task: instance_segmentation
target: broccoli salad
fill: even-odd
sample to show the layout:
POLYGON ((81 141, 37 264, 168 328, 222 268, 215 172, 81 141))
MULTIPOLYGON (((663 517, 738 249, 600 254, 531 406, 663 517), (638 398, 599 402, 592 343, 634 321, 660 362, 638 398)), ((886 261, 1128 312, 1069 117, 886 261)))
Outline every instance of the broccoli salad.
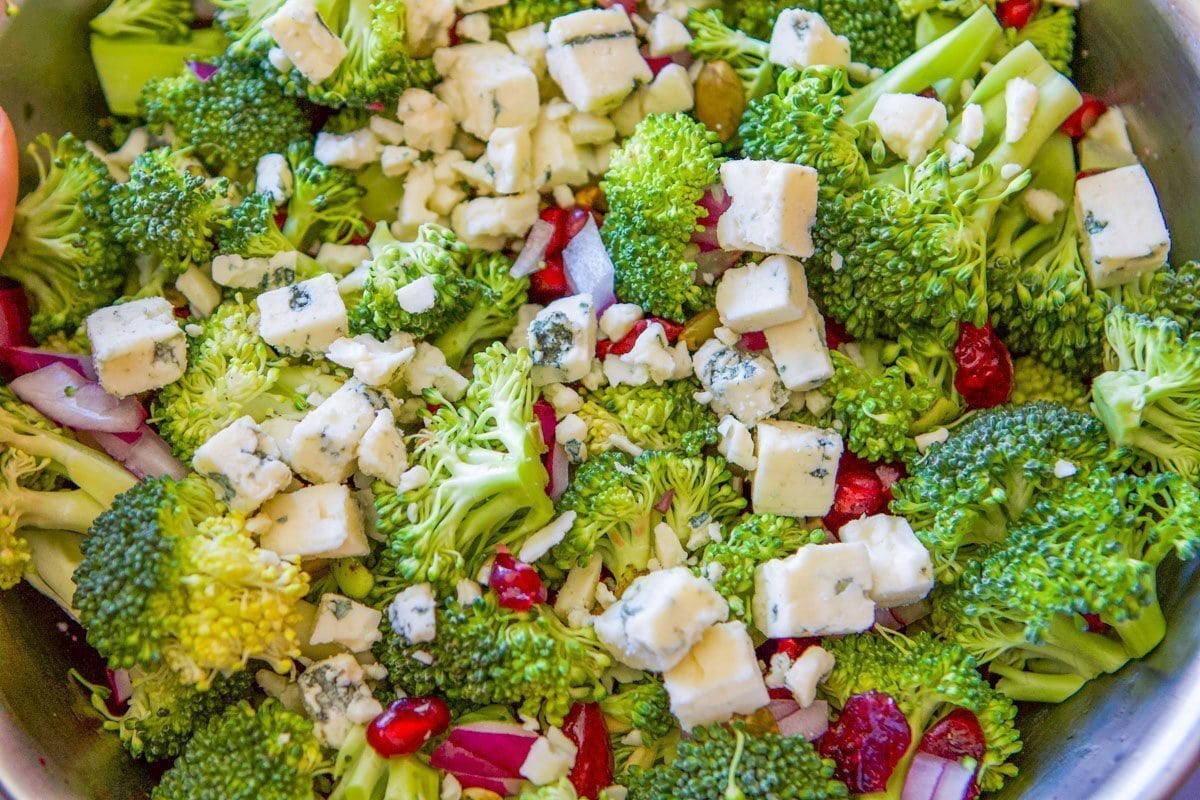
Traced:
POLYGON ((1200 265, 1175 254, 1153 184, 1132 147, 1123 112, 1073 85, 1076 0, 508 0, 218 0, 208 14, 188 0, 116 0, 92 21, 91 50, 110 114, 91 130, 23 142, 37 174, 17 197, 17 141, 0 113, 0 588, 30 583, 79 624, 108 671, 79 678, 102 723, 133 757, 162 765, 154 800, 812 800, 866 796, 896 800, 967 800, 1001 789, 1020 768, 1020 706, 1065 701, 1089 682, 1151 652, 1167 633, 1156 569, 1200 550, 1200 265))

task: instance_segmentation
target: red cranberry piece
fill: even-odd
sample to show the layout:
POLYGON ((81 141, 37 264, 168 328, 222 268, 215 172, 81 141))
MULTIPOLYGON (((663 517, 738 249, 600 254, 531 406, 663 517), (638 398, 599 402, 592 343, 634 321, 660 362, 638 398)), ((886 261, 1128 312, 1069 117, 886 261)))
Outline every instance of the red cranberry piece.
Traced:
POLYGON ((848 522, 862 517, 884 512, 892 499, 890 490, 885 489, 882 481, 875 471, 870 469, 845 471, 840 468, 837 477, 834 504, 830 511, 823 519, 826 529, 835 534, 848 522))
POLYGON ((586 225, 589 217, 594 213, 587 208, 580 206, 574 206, 567 212, 565 220, 565 233, 567 242, 574 238, 586 225))
POLYGON ((820 644, 820 639, 815 637, 790 637, 775 640, 775 645, 774 654, 786 654, 791 660, 795 661, 803 652, 809 648, 820 644))
POLYGON ((637 7, 637 0, 599 0, 599 5, 605 8, 619 7, 623 9, 627 14, 631 16, 636 13, 637 7))
POLYGON ((564 265, 560 254, 551 255, 547 254, 545 261, 545 267, 530 275, 530 296, 533 302, 545 305, 553 301, 569 295, 571 291, 568 283, 564 265))
POLYGON ((567 213, 565 209, 556 206, 552 206, 542 210, 539 214, 539 218, 553 227, 553 232, 548 244, 546 252, 547 255, 556 255, 562 251, 568 242, 565 225, 567 213))
POLYGON ((575 763, 568 777, 579 797, 595 800, 602 790, 614 783, 614 759, 609 736, 603 715, 597 703, 576 703, 571 708, 562 725, 563 734, 579 748, 575 763))
POLYGON ((1040 9, 1042 0, 1001 0, 997 4, 997 16, 1003 27, 1019 30, 1027 26, 1040 9))
POLYGON ((1082 103, 1060 127, 1060 130, 1075 139, 1082 138, 1095 124, 1098 120, 1108 109, 1107 105, 1094 95, 1084 93, 1082 103))
POLYGON ((366 734, 367 741, 378 754, 386 758, 414 753, 428 741, 446 730, 450 721, 450 713, 446 703, 437 697, 422 698, 404 698, 394 701, 368 726, 366 734))
POLYGON ((527 611, 535 605, 546 602, 548 595, 545 584, 532 566, 519 560, 502 547, 497 553, 489 577, 489 587, 498 594, 500 606, 516 611, 527 611))
POLYGON ((1104 622, 1099 615, 1091 613, 1080 614, 1086 623, 1087 632, 1092 633, 1103 634, 1111 631, 1111 626, 1104 622))
POLYGON ((651 56, 644 56, 644 59, 649 67, 653 75, 657 76, 665 67, 674 62, 670 56, 653 57, 651 56))
MULTIPOLYGON (((957 762, 967 758, 973 759, 977 763, 981 762, 986 752, 986 738, 976 715, 967 709, 957 708, 937 723, 925 733, 918 746, 918 751, 957 762)), ((973 779, 970 791, 966 797, 970 800, 978 795, 978 788, 973 779)))
POLYGON ((285 225, 288 218, 288 210, 286 205, 277 208, 274 214, 274 222, 281 230, 285 225))
POLYGON ((854 338, 848 333, 843 325, 835 320, 826 316, 824 320, 827 347, 831 350, 836 350, 843 344, 853 342, 854 338))
POLYGON ((658 323, 662 328, 669 344, 674 344, 683 330, 683 325, 658 317, 650 317, 638 321, 623 338, 616 342, 607 342, 607 347, 601 348, 599 343, 597 347, 597 356, 602 359, 607 355, 623 355, 629 353, 633 348, 638 338, 648 328, 651 323, 658 323))
POLYGON ((853 794, 865 794, 885 791, 890 777, 911 743, 911 732, 907 721, 893 699, 888 694, 872 691, 849 698, 840 715, 818 742, 818 749, 822 756, 833 760, 836 764, 835 777, 844 782, 853 794))
POLYGON ((990 323, 981 328, 968 323, 961 323, 959 339, 954 348, 954 356, 957 366, 954 385, 969 406, 978 409, 995 407, 1008 401, 1011 397, 1013 385, 1013 364, 1011 356, 1005 345, 995 334, 990 323))
POLYGON ((741 346, 745 349, 752 352, 759 352, 767 349, 768 345, 765 335, 762 331, 756 331, 742 334, 740 342, 741 346))

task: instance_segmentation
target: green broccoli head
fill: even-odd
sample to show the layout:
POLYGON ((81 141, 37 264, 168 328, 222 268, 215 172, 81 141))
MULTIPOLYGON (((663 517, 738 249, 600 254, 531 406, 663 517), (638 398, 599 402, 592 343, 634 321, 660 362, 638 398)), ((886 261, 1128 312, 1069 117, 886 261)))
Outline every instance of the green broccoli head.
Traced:
POLYGON ((115 240, 107 199, 115 185, 104 163, 69 133, 56 141, 44 134, 28 150, 38 166, 39 184, 16 205, 10 241, 0 260, 0 276, 20 284, 32 306, 31 334, 39 340, 61 331, 72 331, 80 326, 91 312, 110 303, 119 295, 125 280, 125 256, 119 242, 115 240))
POLYGON ((655 528, 664 523, 684 546, 694 538, 706 540, 710 524, 725 525, 737 517, 745 506, 745 499, 734 489, 726 462, 718 457, 690 456, 674 451, 647 451, 634 459, 612 449, 588 460, 577 472, 558 505, 561 513, 575 512, 574 523, 564 538, 550 553, 557 567, 565 570, 584 564, 594 552, 600 552, 604 564, 621 588, 648 570, 659 549, 655 528))
POLYGON ((112 187, 110 195, 114 237, 133 254, 154 259, 156 269, 137 295, 143 297, 156 295, 191 266, 210 262, 214 254, 214 240, 229 213, 228 184, 225 180, 212 181, 194 171, 185 152, 162 148, 142 153, 131 165, 127 182, 112 187))
POLYGON ((345 373, 323 359, 308 363, 301 359, 280 356, 257 334, 257 313, 253 303, 237 297, 221 304, 213 314, 201 322, 202 333, 189 342, 187 366, 182 377, 162 389, 152 401, 150 420, 178 457, 188 462, 200 446, 240 417, 249 415, 259 422, 278 416, 298 419, 311 408, 307 397, 313 392, 329 397, 347 379, 345 373))
POLYGON ((1089 389, 1087 385, 1058 369, 1047 365, 1032 356, 1015 359, 1014 368, 1012 403, 1017 406, 1042 401, 1058 403, 1072 410, 1086 413, 1089 408, 1089 389))
POLYGON ((188 37, 191 23, 195 20, 195 13, 190 0, 114 0, 102 12, 91 20, 90 26, 93 31, 108 37, 131 36, 150 36, 162 42, 175 42, 188 37))
POLYGON ((935 638, 927 632, 921 632, 910 638, 897 634, 882 635, 864 634, 824 640, 821 645, 835 658, 834 668, 818 689, 838 710, 853 696, 873 691, 889 695, 904 714, 911 731, 911 746, 888 783, 898 791, 903 784, 908 765, 924 735, 937 721, 956 708, 965 709, 974 714, 984 732, 986 751, 978 766, 976 781, 984 791, 998 791, 1007 779, 1015 775, 1018 769, 1010 761, 1023 747, 1015 724, 1016 708, 1011 700, 992 688, 978 670, 976 661, 961 647, 935 638))
POLYGON ((270 153, 284 153, 291 142, 308 137, 311 125, 301 108, 257 63, 222 56, 214 62, 215 72, 208 80, 200 80, 191 69, 185 68, 179 76, 151 79, 143 89, 142 104, 147 124, 153 132, 160 133, 169 125, 175 133, 175 146, 191 149, 211 172, 237 178, 251 177, 259 158, 270 153))
POLYGON ((314 780, 324 766, 321 747, 313 731, 312 723, 299 714, 286 710, 277 700, 269 699, 257 708, 244 701, 231 706, 208 722, 185 747, 182 755, 166 773, 151 795, 152 800, 313 800, 314 780))
POLYGON ((595 6, 595 0, 508 0, 510 1, 486 11, 494 38, 499 38, 496 34, 505 34, 540 23, 548 23, 557 17, 595 6))
POLYGON ((1076 10, 1070 7, 1048 4, 1042 7, 1029 23, 1019 29, 1010 28, 1006 30, 1006 39, 1009 47, 1015 47, 1024 42, 1031 42, 1057 70, 1068 76, 1072 74, 1071 65, 1074 58, 1076 37, 1076 10))
POLYGON ((500 607, 495 594, 490 593, 465 607, 452 598, 443 600, 436 611, 437 639, 433 642, 414 644, 393 630, 386 617, 382 625, 383 638, 373 651, 388 670, 390 684, 412 696, 438 695, 449 700, 478 706, 493 704, 517 706, 522 714, 535 717, 542 715, 552 724, 560 724, 574 702, 595 702, 606 694, 600 677, 612 661, 590 627, 571 629, 561 622, 547 605, 538 605, 522 613, 500 607), (431 665, 413 657, 419 650, 433 656, 431 665))
POLYGON ((1181 326, 1169 317, 1152 318, 1117 307, 1105 320, 1106 337, 1112 352, 1112 368, 1095 379, 1092 386, 1093 407, 1117 445, 1132 447, 1162 467, 1192 478, 1200 474, 1200 436, 1196 433, 1200 418, 1200 333, 1185 337, 1181 326))
POLYGON ((516 278, 511 275, 512 260, 504 254, 476 250, 471 253, 463 270, 465 277, 472 283, 467 312, 463 318, 455 322, 433 342, 444 354, 449 365, 457 368, 473 349, 482 344, 507 337, 516 326, 519 307, 528 301, 529 277, 516 278))
POLYGON ((533 364, 526 350, 511 353, 499 342, 476 356, 473 377, 463 400, 452 403, 432 390, 426 393, 427 402, 437 405, 412 445, 412 464, 426 467, 431 477, 424 485, 402 492, 380 481, 374 487, 379 532, 389 540, 382 558, 382 570, 406 583, 432 581, 450 588, 461 576, 473 577, 499 544, 517 549, 526 537, 542 528, 553 516, 553 504, 544 491, 549 479, 539 457, 544 448, 532 408, 535 392, 529 375, 533 364))
POLYGON ((761 96, 772 89, 776 68, 768 61, 769 43, 762 38, 770 38, 769 30, 765 37, 756 38, 727 24, 723 9, 713 8, 708 10, 694 9, 689 13, 687 24, 693 36, 689 49, 694 57, 709 62, 725 62, 736 72, 742 83, 745 100, 751 100, 761 96))
POLYGON ((679 724, 669 708, 669 698, 662 682, 656 679, 650 679, 643 682, 623 685, 618 693, 608 695, 599 702, 611 735, 626 735, 634 730, 641 731, 643 740, 647 743, 670 735, 678 730, 679 724))
POLYGON ((576 413, 588 424, 587 443, 589 453, 597 454, 613 449, 612 436, 623 436, 638 447, 653 450, 680 450, 690 455, 697 455, 707 446, 716 444, 719 437, 717 430, 718 420, 708 408, 695 400, 695 395, 700 392, 700 386, 691 379, 658 384, 648 383, 638 386, 607 386, 585 393, 583 407, 576 413))
POLYGON ((204 479, 193 476, 180 481, 164 478, 145 481, 117 497, 110 508, 97 518, 82 546, 83 560, 75 574, 75 603, 89 640, 113 667, 154 669, 164 665, 176 671, 183 681, 207 689, 217 673, 241 670, 252 657, 264 660, 279 670, 288 668, 299 651, 296 627, 301 618, 296 604, 307 594, 308 578, 296 563, 259 549, 240 518, 223 516, 225 511, 204 479))
POLYGON ((568 778, 563 778, 554 783, 541 786, 528 786, 517 796, 517 800, 577 800, 578 795, 574 787, 568 778))
POLYGON ((694 729, 693 738, 680 742, 674 762, 651 769, 632 768, 627 779, 630 800, 747 800, 760 797, 781 800, 826 800, 850 797, 847 787, 833 777, 834 765, 832 761, 822 759, 811 744, 802 737, 786 737, 772 733, 755 734, 748 732, 744 722, 735 722, 730 727, 707 726, 694 729))
POLYGON ((369 333, 382 340, 401 330, 421 338, 434 337, 467 315, 472 300, 473 284, 462 271, 471 250, 450 230, 434 224, 420 226, 415 240, 411 242, 393 241, 375 251, 366 279, 361 299, 351 311, 351 326, 355 333, 369 333), (433 305, 419 311, 406 311, 397 297, 397 290, 417 281, 427 282, 434 296, 433 305))
POLYGON ((1054 403, 1041 402, 981 411, 959 426, 945 443, 935 445, 910 465, 910 475, 893 485, 892 513, 908 518, 921 541, 930 550, 939 578, 954 577, 962 568, 961 552, 974 546, 1002 540, 1010 524, 1043 495, 1059 486, 1065 478, 1093 469, 1105 461, 1121 464, 1124 453, 1113 449, 1103 425, 1094 418, 1054 403))
POLYGON ((752 514, 747 516, 725 534, 721 540, 712 542, 705 547, 696 571, 709 579, 713 586, 729 603, 730 616, 752 625, 752 599, 755 589, 755 572, 758 565, 774 559, 785 558, 807 544, 819 544, 825 541, 824 529, 811 530, 805 527, 802 520, 768 514, 752 514))
POLYGON ((282 227, 282 232, 296 249, 305 251, 314 245, 326 242, 344 243, 353 237, 369 233, 369 228, 362 218, 359 207, 364 191, 356 182, 353 173, 343 168, 324 165, 313 155, 311 141, 305 140, 291 144, 286 153, 294 184, 292 194, 286 206, 287 218, 282 227))
MULTIPOLYGON (((253 193, 244 198, 230 213, 227 223, 218 233, 216 249, 220 254, 234 254, 247 258, 269 258, 280 252, 295 250, 295 245, 282 232, 276 220, 277 211, 272 197, 264 193, 253 193)), ((287 282, 294 283, 295 279, 287 282)))
POLYGON ((982 8, 994 8, 995 0, 895 0, 897 6, 904 17, 911 19, 924 12, 937 12, 966 18, 982 8))
POLYGON ((711 293, 695 281, 696 266, 689 244, 706 212, 699 204, 707 189, 720 181, 717 135, 684 114, 648 116, 614 154, 602 185, 609 208, 600 233, 614 263, 616 293, 622 300, 638 304, 650 314, 681 321, 711 305, 711 293))
MULTIPOLYGON (((889 69, 913 52, 915 48, 914 25, 900 13, 896 0, 809 0, 801 7, 821 14, 835 34, 847 36, 851 44, 851 55, 854 60, 882 69, 889 69)), ((760 40, 770 40, 778 13, 786 9, 798 7, 796 0, 751 0, 728 4, 731 25, 760 40)))

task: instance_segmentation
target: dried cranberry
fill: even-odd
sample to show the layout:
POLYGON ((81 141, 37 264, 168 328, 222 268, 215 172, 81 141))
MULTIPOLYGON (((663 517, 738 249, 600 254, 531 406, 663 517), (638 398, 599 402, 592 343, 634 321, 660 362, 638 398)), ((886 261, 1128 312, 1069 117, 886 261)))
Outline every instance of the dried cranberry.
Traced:
POLYGON ((545 267, 535 272, 530 275, 530 297, 532 301, 544 305, 561 298, 567 296, 571 293, 568 283, 564 265, 560 254, 551 255, 547 254, 545 261, 545 267))
POLYGON ((756 331, 742 334, 740 342, 741 347, 752 352, 759 352, 767 349, 768 345, 765 335, 762 331, 756 331))
POLYGON ((782 687, 777 688, 772 688, 768 689, 768 694, 771 700, 794 700, 794 696, 790 689, 782 687))
POLYGON ((619 7, 623 9, 627 14, 631 16, 635 14, 637 9, 637 0, 599 0, 599 5, 605 8, 619 7))
POLYGON ((775 640, 774 654, 784 654, 794 661, 807 649, 820 644, 820 639, 813 637, 791 637, 775 640))
POLYGON ((456 46, 461 43, 461 38, 458 32, 458 24, 464 15, 457 13, 454 21, 450 26, 448 33, 449 46, 452 47, 456 46))
POLYGON ((358 246, 364 246, 368 244, 371 238, 371 233, 374 229, 374 225, 369 222, 366 222, 367 232, 354 234, 348 241, 347 244, 358 246))
POLYGON ((565 230, 567 243, 574 238, 586 225, 589 217, 595 213, 591 210, 582 206, 574 206, 567 212, 565 222, 565 230))
POLYGON ((648 56, 643 56, 653 75, 657 76, 666 66, 672 63, 672 58, 669 56, 654 57, 648 56))
POLYGON ((596 358, 602 362, 611 351, 613 346, 613 342, 606 340, 598 341, 596 345, 596 358))
POLYGON ((1061 126, 1060 130, 1075 139, 1082 138, 1095 124, 1098 120, 1108 109, 1106 103, 1093 95, 1084 93, 1082 103, 1061 126))
POLYGON ((534 568, 530 565, 517 559, 505 548, 500 548, 494 560, 489 577, 489 587, 498 594, 500 606, 516 611, 527 611, 535 605, 546 602, 548 596, 546 586, 534 568))
POLYGON ((1083 613, 1081 615, 1085 622, 1088 633, 1104 634, 1111 631, 1111 626, 1104 622, 1099 615, 1091 613, 1083 613))
POLYGON ((286 205, 278 207, 274 214, 274 222, 281 230, 285 225, 288 218, 288 210, 286 205))
POLYGON ((835 776, 846 784, 853 794, 863 794, 885 791, 891 775, 911 744, 911 733, 908 722, 892 698, 886 694, 872 691, 849 698, 840 715, 818 742, 818 749, 823 757, 832 759, 836 763, 835 776))
POLYGON ((824 321, 827 347, 831 350, 836 350, 843 344, 853 342, 854 338, 850 335, 842 324, 831 318, 825 316, 824 321))
MULTIPOLYGON (((986 752, 986 738, 976 715, 967 709, 957 708, 928 730, 919 743, 918 751, 959 763, 968 757, 977 763, 981 762, 986 752)), ((966 800, 970 800, 978 795, 978 788, 973 780, 966 800)))
POLYGON ((979 409, 995 407, 1008 401, 1011 397, 1013 385, 1013 364, 1011 356, 1005 345, 995 334, 990 323, 981 328, 968 323, 961 323, 959 337, 954 349, 954 356, 957 366, 954 383, 956 389, 970 407, 979 409))
POLYGON ((638 320, 626 335, 616 342, 608 342, 606 348, 602 348, 597 344, 597 357, 602 359, 607 355, 623 355, 631 352, 638 339, 651 323, 658 323, 662 328, 669 344, 674 344, 682 332, 684 326, 674 322, 657 317, 652 317, 638 320))
POLYGON ((824 522, 826 529, 835 534, 848 522, 859 518, 885 512, 892 498, 890 490, 885 489, 882 481, 874 470, 853 469, 847 471, 840 468, 837 477, 834 503, 829 513, 824 516, 824 522))
POLYGON ((997 3, 996 14, 1003 27, 1019 30, 1025 27, 1030 22, 1040 9, 1041 0, 1001 0, 997 3))
POLYGON ((935 88, 930 86, 924 89, 918 93, 919 96, 931 99, 939 99, 937 92, 935 88))
POLYGON ((597 703, 575 703, 564 720, 561 728, 565 736, 576 745, 578 751, 574 765, 568 777, 579 798, 598 798, 602 790, 614 783, 614 759, 609 736, 603 715, 597 703))
POLYGON ((566 219, 567 213, 565 209, 556 206, 552 206, 540 211, 539 218, 552 226, 553 232, 547 246, 546 256, 559 254, 565 247, 569 239, 566 232, 566 219))
POLYGON ((367 741, 378 754, 386 758, 414 753, 428 741, 446 730, 450 721, 450 712, 445 702, 438 698, 410 698, 395 700, 368 726, 366 734, 367 741))

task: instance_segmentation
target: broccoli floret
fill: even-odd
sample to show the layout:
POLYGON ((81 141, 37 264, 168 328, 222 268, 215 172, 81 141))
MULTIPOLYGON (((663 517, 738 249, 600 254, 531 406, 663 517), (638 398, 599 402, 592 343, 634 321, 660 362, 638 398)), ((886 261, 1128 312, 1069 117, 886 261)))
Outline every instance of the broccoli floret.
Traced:
POLYGON ((365 191, 355 182, 354 173, 342 168, 324 165, 314 157, 311 141, 301 141, 290 146, 286 152, 294 184, 292 194, 287 203, 287 218, 282 227, 282 233, 297 249, 305 251, 315 244, 326 242, 344 243, 355 236, 368 234, 369 228, 362 219, 358 205, 365 191))
POLYGON ((640 305, 649 314, 679 321, 711 305, 712 294, 697 283, 693 248, 689 247, 692 237, 700 228, 698 221, 708 214, 699 204, 707 188, 719 182, 718 142, 715 134, 685 114, 649 116, 639 124, 630 138, 614 153, 602 185, 609 208, 600 232, 615 267, 615 291, 622 300, 640 305))
POLYGON ((1196 332, 1200 323, 1195 310, 1200 307, 1200 261, 1190 261, 1178 266, 1167 265, 1136 281, 1105 289, 1106 301, 1112 307, 1121 306, 1145 315, 1170 317, 1180 326, 1186 335, 1196 332))
POLYGON ((532 363, 527 350, 510 353, 498 342, 475 357, 474 375, 463 400, 453 404, 433 389, 425 393, 426 402, 435 405, 412 447, 412 464, 426 467, 431 478, 422 486, 402 492, 381 481, 374 485, 379 531, 389 540, 382 558, 384 571, 407 583, 434 581, 451 585, 460 577, 473 575, 501 543, 514 549, 551 519, 554 509, 545 491, 549 479, 539 457, 544 447, 531 409, 535 393, 530 377, 532 363))
POLYGON ((962 401, 953 386, 955 365, 952 353, 937 337, 928 334, 903 332, 898 342, 862 342, 857 345, 862 364, 841 351, 830 352, 835 369, 833 377, 821 388, 822 393, 831 398, 833 415, 851 452, 872 461, 910 461, 918 455, 914 437, 933 430, 957 418, 962 413, 962 401))
POLYGON ((19 202, 14 213, 11 237, 0 261, 0 276, 19 283, 33 306, 30 333, 38 340, 57 332, 77 329, 91 312, 110 303, 119 295, 125 280, 125 261, 120 244, 113 239, 107 197, 115 185, 102 161, 69 133, 57 141, 43 134, 28 149, 38 168, 39 185, 19 202))
POLYGON ((508 0, 510 1, 487 11, 493 38, 539 23, 548 23, 557 17, 595 6, 595 0, 508 0))
POLYGON ((500 606, 494 593, 463 607, 453 598, 444 599, 436 611, 437 639, 432 642, 413 644, 393 630, 386 616, 382 624, 383 638, 373 651, 388 670, 391 685, 413 696, 435 695, 476 706, 494 704, 518 706, 521 713, 533 717, 543 715, 552 724, 560 724, 574 702, 594 702, 606 695, 600 677, 612 661, 590 627, 572 629, 563 624, 547 605, 537 605, 527 612, 514 612, 500 606), (423 663, 429 658, 413 658, 421 651, 432 656, 432 664, 423 663))
POLYGON ((977 413, 956 429, 945 443, 935 445, 910 465, 910 475, 893 485, 892 513, 906 517, 931 553, 939 578, 953 577, 963 567, 960 550, 1002 540, 1009 525, 1045 493, 1061 485, 1063 471, 1087 472, 1103 462, 1121 463, 1125 454, 1112 448, 1104 427, 1097 419, 1054 403, 1041 402, 1020 406, 1006 406, 977 413))
POLYGON ((772 798, 776 800, 824 800, 849 797, 846 785, 835 779, 833 762, 820 757, 811 743, 801 737, 786 737, 773 733, 753 734, 748 732, 744 722, 735 722, 730 727, 706 726, 694 729, 692 738, 681 742, 675 760, 671 764, 648 770, 633 768, 628 776, 629 800, 748 800, 752 798, 772 798))
POLYGON ((528 301, 529 277, 514 278, 510 273, 513 261, 502 253, 474 251, 468 259, 463 271, 465 276, 473 285, 468 300, 468 310, 462 319, 455 322, 433 342, 442 351, 450 367, 458 367, 472 350, 481 344, 507 337, 516 326, 519 307, 528 301))
POLYGON ((373 238, 373 258, 367 274, 361 298, 351 311, 351 328, 356 333, 368 333, 383 341, 400 330, 420 338, 434 337, 459 321, 469 312, 474 286, 463 270, 470 255, 470 248, 459 240, 452 231, 436 224, 421 225, 413 242, 390 241, 377 247, 373 238), (397 290, 421 279, 427 279, 434 294, 434 304, 426 310, 415 312, 406 311, 397 298, 397 290))
POLYGON ((165 666, 148 671, 136 667, 128 671, 132 688, 125 711, 119 715, 112 714, 107 705, 108 690, 93 686, 92 704, 105 719, 104 728, 117 733, 122 743, 132 756, 150 761, 158 761, 178 756, 197 730, 210 719, 238 701, 250 699, 254 689, 254 675, 247 670, 230 676, 217 675, 210 690, 204 691, 183 682, 175 672, 165 666))
POLYGON ((611 734, 625 735, 634 730, 641 731, 644 739, 652 740, 662 738, 678 730, 679 725, 669 708, 669 698, 661 681, 652 679, 643 682, 624 685, 619 693, 609 695, 600 701, 600 706, 611 734))
POLYGON ((805 527, 802 520, 768 514, 752 514, 744 518, 719 540, 705 546, 696 572, 708 579, 716 590, 728 601, 731 617, 752 625, 752 611, 751 602, 755 589, 755 573, 757 566, 769 560, 788 557, 806 544, 819 544, 825 541, 825 533, 823 529, 810 530, 805 527))
POLYGON ((216 251, 222 254, 234 254, 247 258, 270 258, 281 252, 295 252, 295 267, 280 267, 269 279, 268 286, 288 285, 320 275, 325 271, 316 261, 305 253, 296 251, 296 244, 283 235, 276 219, 277 210, 271 195, 256 193, 248 196, 232 210, 225 224, 218 233, 216 251))
MULTIPOLYGON (((316 0, 315 9, 321 21, 346 46, 346 53, 331 76, 317 83, 311 82, 296 68, 277 76, 288 93, 330 107, 365 106, 373 102, 394 101, 406 88, 431 86, 439 78, 431 60, 414 57, 410 51, 407 28, 407 3, 402 0, 316 0)), ((264 57, 275 41, 262 28, 262 23, 283 5, 283 0, 218 0, 218 20, 233 41, 231 50, 235 55, 264 57)), ((263 69, 276 72, 273 67, 264 64, 263 69)))
POLYGON ((217 673, 241 670, 252 657, 264 660, 282 672, 299 653, 296 626, 300 618, 297 604, 307 593, 308 579, 297 563, 258 548, 241 518, 228 516, 204 479, 194 476, 178 481, 167 478, 147 480, 117 497, 110 508, 97 518, 82 546, 83 561, 75 574, 75 602, 89 641, 113 667, 154 669, 163 664, 177 672, 183 681, 207 689, 217 673))
POLYGON ((235 299, 225 301, 212 315, 201 322, 202 333, 189 341, 187 368, 181 378, 163 388, 156 396, 151 407, 151 422, 181 460, 189 463, 196 449, 241 416, 248 415, 261 422, 270 417, 279 416, 299 419, 310 407, 307 397, 313 392, 329 397, 344 381, 346 377, 329 362, 321 360, 309 364, 299 359, 279 356, 257 333, 257 313, 253 303, 235 299))
POLYGON ((945 14, 950 14, 965 18, 983 8, 993 8, 995 4, 994 0, 894 0, 903 16, 911 19, 924 12, 937 12, 945 14))
POLYGON ((634 459, 614 449, 588 460, 577 472, 559 504, 560 513, 573 512, 577 515, 571 529, 550 554, 555 564, 564 570, 583 565, 597 551, 620 589, 646 571, 656 552, 656 526, 666 524, 685 547, 694 537, 706 542, 710 524, 724 525, 735 519, 745 506, 745 499, 734 489, 726 462, 718 457, 688 456, 674 451, 647 451, 634 459))
POLYGON ((335 757, 333 774, 337 782, 327 800, 359 800, 376 797, 386 800, 438 800, 440 796, 441 775, 417 755, 384 758, 367 741, 365 727, 356 726, 348 735, 335 757))
POLYGON ((187 37, 195 17, 192 3, 188 0, 114 0, 100 14, 91 20, 91 29, 106 36, 151 36, 163 42, 175 42, 187 37))
POLYGON ((516 800, 578 800, 578 794, 568 778, 563 778, 554 783, 542 786, 529 786, 522 791, 516 800))
POLYGON ((726 24, 723 10, 714 8, 705 10, 692 10, 689 14, 687 24, 694 37, 688 47, 694 57, 710 63, 725 62, 735 71, 741 80, 745 99, 750 100, 761 96, 772 89, 776 68, 768 61, 769 49, 768 42, 749 35, 726 24))
POLYGON ((191 149, 210 171, 236 178, 252 177, 258 159, 269 153, 284 153, 292 141, 308 137, 311 125, 300 107, 255 63, 223 57, 214 62, 216 72, 206 80, 201 80, 187 67, 176 77, 152 79, 143 90, 142 103, 147 124, 153 133, 162 133, 168 124, 174 132, 176 147, 191 149))
POLYGON ((914 25, 902 15, 894 0, 808 0, 802 4, 795 0, 750 0, 746 2, 729 3, 727 9, 733 26, 760 40, 770 40, 778 14, 788 8, 802 7, 821 14, 834 32, 847 37, 851 44, 851 55, 854 60, 882 69, 889 69, 913 52, 915 48, 914 25))
POLYGON ((1076 36, 1076 10, 1070 7, 1046 4, 1038 12, 1030 22, 1020 29, 1006 29, 1006 38, 1010 47, 1015 47, 1026 41, 1031 42, 1057 70, 1068 76, 1072 75, 1071 66, 1074 56, 1076 36))
POLYGON ((614 448, 612 437, 623 436, 635 445, 648 450, 680 450, 690 455, 698 455, 706 446, 716 444, 719 438, 717 430, 718 420, 708 407, 695 400, 695 395, 701 391, 700 386, 692 380, 679 380, 658 385, 648 383, 638 386, 606 386, 585 394, 582 408, 576 413, 588 424, 587 443, 589 453, 598 454, 614 448))
POLYGON ((221 715, 210 720, 186 746, 182 755, 151 794, 152 800, 311 800, 314 796, 314 779, 324 766, 320 744, 314 734, 312 723, 299 714, 288 711, 276 700, 270 698, 257 709, 244 701, 230 707, 221 715))
POLYGON ((153 272, 143 281, 137 297, 156 296, 191 266, 207 264, 214 255, 214 239, 229 212, 229 184, 223 179, 212 180, 191 170, 189 158, 181 152, 163 148, 142 153, 131 165, 127 182, 112 187, 110 195, 114 237, 134 255, 153 259, 153 272))
POLYGON ((1106 337, 1112 352, 1112 369, 1098 376, 1092 384, 1093 407, 1117 445, 1132 447, 1163 467, 1191 478, 1200 475, 1200 354, 1200 333, 1185 337, 1180 325, 1168 317, 1152 318, 1117 308, 1105 320, 1106 337))
POLYGON ((976 662, 963 648, 934 638, 922 631, 911 638, 896 634, 880 635, 866 634, 823 640, 822 645, 835 659, 834 669, 818 689, 838 710, 853 696, 874 691, 890 695, 904 715, 911 730, 911 745, 888 781, 889 797, 899 797, 911 759, 915 754, 925 732, 947 713, 958 707, 974 713, 984 733, 986 751, 977 768, 976 781, 983 791, 999 791, 1007 779, 1016 775, 1017 769, 1009 760, 1023 748, 1015 724, 1016 709, 1012 701, 993 689, 978 671, 976 662))
POLYGON ((1012 404, 1019 405, 1041 401, 1048 401, 1058 403, 1072 410, 1087 413, 1089 406, 1089 388, 1078 380, 1032 357, 1024 357, 1014 360, 1014 370, 1012 404))

